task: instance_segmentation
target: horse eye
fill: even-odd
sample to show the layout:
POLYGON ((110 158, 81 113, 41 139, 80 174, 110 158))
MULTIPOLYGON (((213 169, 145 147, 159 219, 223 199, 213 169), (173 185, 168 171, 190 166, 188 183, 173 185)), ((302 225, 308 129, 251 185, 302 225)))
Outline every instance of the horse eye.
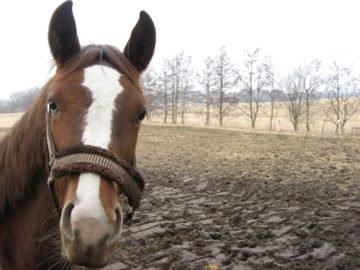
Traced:
POLYGON ((49 100, 48 103, 48 108, 49 112, 56 112, 58 111, 58 107, 55 101, 51 100, 49 100))
POLYGON ((139 122, 143 120, 145 117, 147 112, 145 111, 147 110, 144 110, 139 114, 138 119, 139 122))

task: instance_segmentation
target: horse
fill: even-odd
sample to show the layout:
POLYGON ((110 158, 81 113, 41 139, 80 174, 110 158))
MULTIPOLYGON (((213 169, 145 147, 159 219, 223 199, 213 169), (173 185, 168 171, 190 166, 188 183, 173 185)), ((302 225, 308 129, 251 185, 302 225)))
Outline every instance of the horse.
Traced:
POLYGON ((144 184, 140 174, 136 168, 136 146, 141 122, 146 115, 146 101, 142 92, 141 75, 148 65, 153 55, 156 41, 156 31, 152 19, 145 11, 141 11, 138 20, 122 52, 114 46, 106 45, 94 45, 80 46, 71 1, 66 1, 55 10, 50 21, 48 33, 49 48, 54 59, 55 73, 42 88, 37 99, 22 117, 2 140, 0 144, 0 269, 70 269, 78 265, 93 268, 103 267, 109 262, 111 255, 118 245, 123 223, 133 215, 134 211, 139 205, 144 184), (126 203, 130 204, 128 216, 124 215, 122 210, 126 203))

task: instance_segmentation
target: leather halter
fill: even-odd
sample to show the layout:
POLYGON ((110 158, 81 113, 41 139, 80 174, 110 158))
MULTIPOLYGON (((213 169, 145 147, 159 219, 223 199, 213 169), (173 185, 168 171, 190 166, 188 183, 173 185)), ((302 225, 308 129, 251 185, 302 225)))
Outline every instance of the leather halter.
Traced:
POLYGON ((80 144, 61 151, 56 151, 51 129, 51 117, 53 114, 48 105, 46 115, 46 134, 47 146, 49 158, 48 162, 49 170, 48 187, 56 210, 60 217, 62 211, 55 190, 55 180, 60 177, 88 172, 94 173, 103 177, 107 180, 116 183, 128 198, 129 206, 125 215, 125 223, 131 219, 135 211, 140 205, 142 194, 144 187, 144 182, 142 177, 135 167, 119 159, 108 150, 98 147, 80 144))

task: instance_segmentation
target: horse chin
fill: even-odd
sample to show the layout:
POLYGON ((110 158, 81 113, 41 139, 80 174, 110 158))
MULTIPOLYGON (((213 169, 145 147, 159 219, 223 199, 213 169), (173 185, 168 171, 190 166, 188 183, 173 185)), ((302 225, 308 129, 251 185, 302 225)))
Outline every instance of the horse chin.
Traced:
POLYGON ((101 268, 105 267, 108 263, 108 260, 107 260, 103 262, 84 261, 82 263, 81 261, 73 263, 71 264, 75 265, 89 268, 101 268))
POLYGON ((105 252, 98 250, 103 254, 92 254, 88 256, 87 255, 83 255, 83 252, 75 250, 70 247, 64 248, 63 244, 62 250, 62 254, 65 259, 72 265, 76 265, 85 267, 94 268, 100 268, 104 267, 108 264, 111 252, 114 249, 108 250, 105 252))

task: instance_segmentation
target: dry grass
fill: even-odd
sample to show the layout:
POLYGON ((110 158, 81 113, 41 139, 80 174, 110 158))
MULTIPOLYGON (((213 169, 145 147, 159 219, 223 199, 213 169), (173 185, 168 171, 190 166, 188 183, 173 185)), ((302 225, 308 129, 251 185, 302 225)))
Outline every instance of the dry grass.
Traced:
POLYGON ((8 128, 12 126, 16 121, 20 119, 20 117, 24 114, 22 113, 0 113, 0 131, 3 128, 8 128))
POLYGON ((19 120, 23 113, 0 113, 0 139, 4 136, 9 129, 9 128, 15 124, 17 120, 19 120))
MULTIPOLYGON (((311 109, 311 133, 315 135, 325 134, 330 135, 334 134, 335 130, 335 125, 329 121, 324 113, 324 101, 322 100, 313 103, 311 109)), ((251 127, 249 119, 246 114, 246 104, 239 104, 232 107, 228 115, 224 118, 223 128, 234 128, 244 130, 251 130, 251 127)), ((281 133, 294 133, 293 126, 289 118, 289 114, 287 110, 287 104, 284 102, 278 104, 278 107, 275 113, 275 117, 273 121, 273 127, 272 132, 278 132, 279 129, 281 133)), ((200 106, 194 105, 187 110, 185 118, 185 125, 196 126, 205 126, 205 108, 200 106)), ((255 129, 257 131, 269 131, 270 113, 270 103, 265 101, 261 106, 255 129)), ((352 127, 360 127, 360 111, 345 125, 345 134, 350 134, 352 127)), ((219 127, 216 110, 214 108, 211 112, 212 117, 210 121, 210 127, 219 127)), ((163 122, 163 116, 154 114, 151 118, 150 122, 158 124, 163 122)), ((300 133, 305 133, 305 121, 303 121, 300 126, 300 133)), ((177 122, 181 122, 180 117, 177 122)), ((172 119, 168 119, 169 123, 172 119)))

